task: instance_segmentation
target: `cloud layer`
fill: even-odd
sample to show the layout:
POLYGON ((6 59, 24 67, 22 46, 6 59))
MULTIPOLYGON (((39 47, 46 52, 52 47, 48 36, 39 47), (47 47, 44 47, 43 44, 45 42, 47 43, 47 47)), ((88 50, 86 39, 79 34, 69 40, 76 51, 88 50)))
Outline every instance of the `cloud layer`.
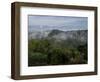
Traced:
POLYGON ((29 28, 28 26, 29 30, 35 30, 33 31, 38 30, 48 30, 57 29, 66 31, 69 30, 86 30, 88 26, 87 23, 88 25, 88 18, 86 17, 77 17, 63 16, 53 16, 39 15, 29 15, 28 18, 28 24, 29 28))

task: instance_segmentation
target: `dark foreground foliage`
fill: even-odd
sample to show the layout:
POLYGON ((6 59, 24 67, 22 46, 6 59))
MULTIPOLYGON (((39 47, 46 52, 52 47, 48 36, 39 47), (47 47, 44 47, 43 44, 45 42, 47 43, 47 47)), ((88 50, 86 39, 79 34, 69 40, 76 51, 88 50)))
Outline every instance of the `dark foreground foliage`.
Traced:
POLYGON ((37 66, 52 65, 62 65, 77 64, 86 64, 87 62, 87 44, 77 44, 77 41, 73 40, 75 41, 58 41, 58 42, 54 40, 42 39, 31 39, 30 41, 29 39, 28 46, 28 66, 37 66))

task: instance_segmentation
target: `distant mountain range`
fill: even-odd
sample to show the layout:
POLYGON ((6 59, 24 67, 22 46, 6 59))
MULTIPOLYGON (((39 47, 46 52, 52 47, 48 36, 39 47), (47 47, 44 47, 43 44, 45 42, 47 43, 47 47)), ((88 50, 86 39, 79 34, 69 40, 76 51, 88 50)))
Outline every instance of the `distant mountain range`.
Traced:
POLYGON ((34 32, 30 32, 28 35, 28 39, 37 39, 46 38, 50 39, 63 40, 72 39, 76 39, 80 41, 85 42, 87 41, 87 32, 88 34, 87 30, 77 30, 67 31, 63 31, 55 29, 50 31, 34 32))

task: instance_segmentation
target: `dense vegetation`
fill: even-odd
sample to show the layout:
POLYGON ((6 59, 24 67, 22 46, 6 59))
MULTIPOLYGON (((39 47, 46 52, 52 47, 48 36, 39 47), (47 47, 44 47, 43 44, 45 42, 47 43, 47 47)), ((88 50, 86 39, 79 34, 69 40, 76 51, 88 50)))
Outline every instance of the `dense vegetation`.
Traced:
POLYGON ((61 65, 76 64, 86 64, 87 62, 87 45, 86 43, 84 44, 79 43, 77 40, 71 40, 71 39, 60 41, 56 41, 53 39, 48 39, 44 38, 46 39, 30 39, 28 43, 28 65, 31 66, 36 66, 51 65, 61 65))

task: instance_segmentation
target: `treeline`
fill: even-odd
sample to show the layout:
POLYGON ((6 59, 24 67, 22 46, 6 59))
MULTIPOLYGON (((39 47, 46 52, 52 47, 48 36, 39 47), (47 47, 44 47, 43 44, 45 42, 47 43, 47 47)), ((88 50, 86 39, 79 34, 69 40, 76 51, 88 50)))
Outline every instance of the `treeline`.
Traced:
POLYGON ((72 42, 68 44, 66 44, 64 45, 65 40, 63 43, 63 41, 59 42, 56 42, 52 40, 45 39, 41 39, 35 40, 37 39, 31 39, 30 41, 29 39, 28 46, 28 65, 31 66, 35 66, 50 65, 61 65, 76 64, 86 64, 87 62, 87 44, 82 45, 72 46, 72 42))

